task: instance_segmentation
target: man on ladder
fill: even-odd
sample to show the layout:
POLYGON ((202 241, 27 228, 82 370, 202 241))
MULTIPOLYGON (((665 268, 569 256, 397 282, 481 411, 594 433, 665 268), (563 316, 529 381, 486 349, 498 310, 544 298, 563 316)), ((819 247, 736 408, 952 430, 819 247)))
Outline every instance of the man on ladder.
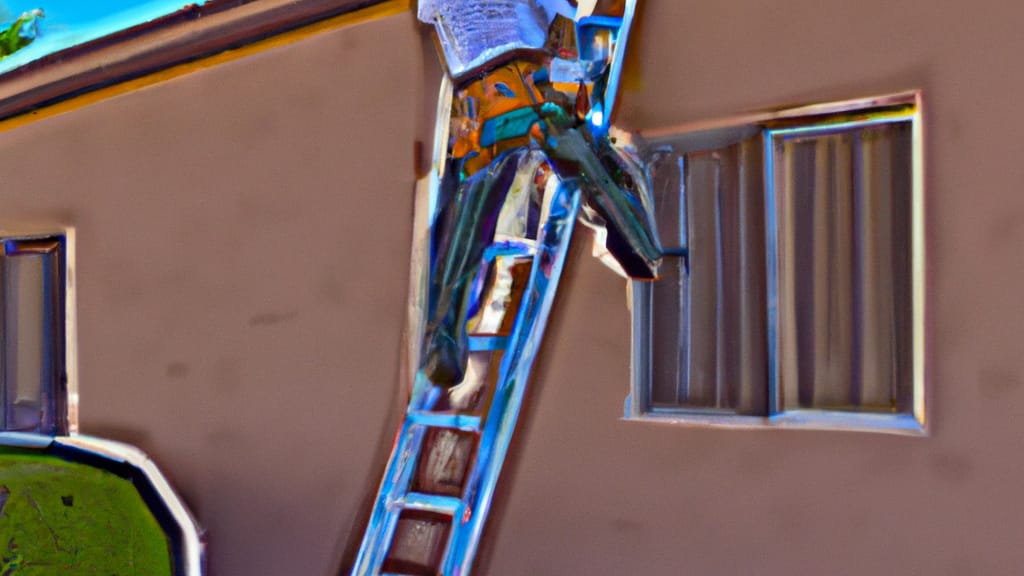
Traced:
POLYGON ((374 504, 352 574, 468 575, 547 319, 577 216, 594 229, 599 256, 617 271, 634 278, 655 279, 661 254, 653 227, 644 172, 609 135, 610 120, 636 0, 609 2, 554 0, 423 0, 418 7, 419 19, 435 25, 449 75, 443 86, 442 101, 452 105, 438 120, 438 137, 446 140, 434 162, 438 169, 431 190, 429 269, 424 294, 413 294, 414 304, 424 311, 422 338, 410 402, 374 504))

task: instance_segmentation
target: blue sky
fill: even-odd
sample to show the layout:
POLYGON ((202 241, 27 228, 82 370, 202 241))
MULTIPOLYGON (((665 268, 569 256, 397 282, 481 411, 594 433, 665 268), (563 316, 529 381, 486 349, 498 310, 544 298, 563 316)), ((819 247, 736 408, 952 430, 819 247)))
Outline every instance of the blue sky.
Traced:
POLYGON ((26 11, 38 8, 44 10, 45 16, 40 22, 40 36, 31 45, 9 57, 0 61, 0 74, 48 54, 134 26, 173 12, 190 4, 203 4, 204 0, 0 0, 0 21, 10 22, 26 11))
POLYGON ((148 4, 162 4, 166 8, 173 10, 189 3, 187 0, 160 1, 148 0, 36 0, 30 1, 19 0, 15 1, 0 1, 0 14, 6 20, 15 18, 23 12, 40 7, 45 11, 47 19, 64 24, 71 25, 93 21, 114 15, 118 12, 144 6, 148 4))

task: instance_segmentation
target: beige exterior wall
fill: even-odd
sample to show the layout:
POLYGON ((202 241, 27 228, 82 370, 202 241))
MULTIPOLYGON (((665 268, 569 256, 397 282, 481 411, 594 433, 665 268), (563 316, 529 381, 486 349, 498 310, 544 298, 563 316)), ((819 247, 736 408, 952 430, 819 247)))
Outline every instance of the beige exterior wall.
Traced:
MULTIPOLYGON (((929 342, 932 436, 925 439, 859 433, 688 429, 619 421, 628 387, 628 323, 623 282, 589 258, 583 241, 576 244, 509 473, 504 478, 480 572, 493 575, 654 574, 1017 574, 1024 563, 1024 456, 1024 350, 1022 346, 1024 259, 1024 162, 1020 157, 1024 9, 1008 2, 894 1, 679 2, 647 1, 621 102, 620 125, 651 127, 794 103, 841 99, 920 87, 926 98, 929 342)), ((133 443, 148 451, 178 486, 209 532, 212 575, 333 575, 379 473, 400 410, 398 375, 412 217, 413 141, 426 130, 437 77, 409 14, 328 33, 60 115, 0 135, 1 219, 60 219, 78 226, 78 299, 83 431, 133 443)))

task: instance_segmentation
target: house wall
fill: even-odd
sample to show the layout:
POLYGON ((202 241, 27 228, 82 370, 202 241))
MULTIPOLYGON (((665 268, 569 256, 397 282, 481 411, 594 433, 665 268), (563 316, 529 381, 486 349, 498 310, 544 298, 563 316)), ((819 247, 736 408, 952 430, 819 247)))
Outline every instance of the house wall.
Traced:
MULTIPOLYGON (((861 433, 696 429, 620 421, 630 373, 625 284, 589 257, 584 235, 578 236, 514 454, 500 489, 479 572, 503 576, 550 574, 1015 574, 1024 562, 1024 515, 1021 419, 1024 415, 1024 359, 1019 334, 1024 315, 1018 296, 1024 273, 1024 203, 1018 104, 1023 94, 1021 9, 993 1, 749 1, 645 3, 619 111, 619 125, 640 129, 795 103, 834 100, 918 87, 925 89, 928 253, 928 380, 932 391, 929 439, 861 433)), ((78 227, 77 274, 83 432, 135 443, 161 464, 209 531, 211 575, 332 575, 345 556, 382 466, 400 410, 399 358, 406 299, 416 140, 428 134, 438 70, 409 13, 331 32, 32 123, 0 135, 1 220, 62 220, 78 227)))

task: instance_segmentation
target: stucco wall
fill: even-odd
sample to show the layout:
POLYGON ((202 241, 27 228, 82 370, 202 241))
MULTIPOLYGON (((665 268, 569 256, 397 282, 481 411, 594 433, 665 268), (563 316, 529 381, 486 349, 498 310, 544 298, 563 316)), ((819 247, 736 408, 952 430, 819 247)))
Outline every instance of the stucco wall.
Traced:
MULTIPOLYGON (((1024 9, 997 2, 906 1, 670 2, 646 3, 618 119, 628 127, 650 127, 793 103, 839 99, 919 87, 926 90, 929 356, 933 436, 923 439, 856 433, 687 429, 619 421, 628 384, 628 324, 623 283, 575 247, 511 470, 504 478, 480 572, 502 576, 549 574, 1015 574, 1024 562, 1024 516, 1021 418, 1024 414, 1021 282, 1024 278, 1024 177, 1017 108, 1024 92, 1019 25, 1024 9)), ((0 134, 1 219, 60 219, 78 226, 78 293, 83 432, 133 442, 158 460, 210 532, 210 566, 213 576, 333 574, 379 472, 399 411, 398 369, 412 213, 413 141, 424 134, 436 77, 409 14, 331 32, 0 134)))
POLYGON ((394 18, 314 38, 109 100, 0 135, 3 219, 50 217, 72 222, 78 228, 78 290, 82 431, 134 443, 148 452, 171 478, 209 532, 211 573, 223 576, 327 574, 339 557, 394 424, 388 419, 397 412, 397 364, 406 296, 412 212, 413 148, 420 80, 420 44, 409 18, 394 18))

